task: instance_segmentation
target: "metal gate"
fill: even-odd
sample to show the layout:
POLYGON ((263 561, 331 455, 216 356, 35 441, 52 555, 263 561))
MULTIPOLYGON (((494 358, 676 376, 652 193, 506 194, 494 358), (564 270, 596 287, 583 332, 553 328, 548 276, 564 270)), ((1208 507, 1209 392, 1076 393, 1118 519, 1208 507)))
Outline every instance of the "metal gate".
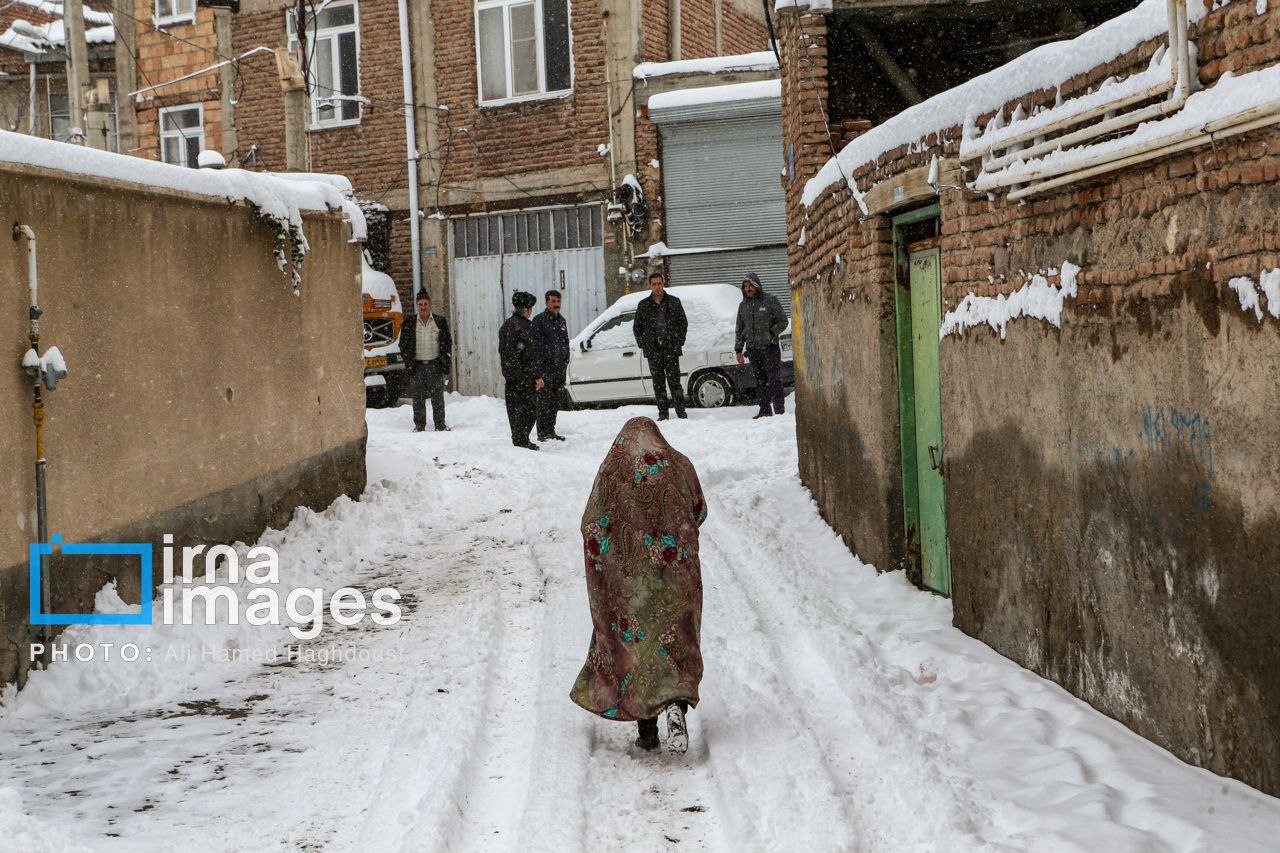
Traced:
POLYGON ((789 313, 792 304, 787 263, 785 198, 779 176, 783 162, 783 147, 780 96, 752 100, 699 103, 651 110, 651 117, 661 129, 666 243, 674 252, 668 259, 671 285, 723 283, 738 286, 747 271, 759 274, 765 289, 777 297, 789 313))
POLYGON ((455 338, 458 391, 466 394, 502 396, 503 386, 497 351, 499 327, 512 312, 511 298, 516 290, 526 290, 539 298, 534 314, 543 310, 543 293, 552 288, 563 293, 562 313, 566 318, 570 338, 606 308, 601 209, 597 204, 458 218, 452 221, 451 300, 455 338))

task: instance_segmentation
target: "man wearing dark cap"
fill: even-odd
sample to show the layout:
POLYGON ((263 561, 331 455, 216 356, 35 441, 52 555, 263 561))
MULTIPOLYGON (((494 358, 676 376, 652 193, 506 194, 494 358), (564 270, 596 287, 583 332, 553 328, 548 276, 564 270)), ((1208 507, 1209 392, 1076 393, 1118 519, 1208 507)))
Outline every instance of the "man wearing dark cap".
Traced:
POLYGON ((532 333, 530 315, 537 298, 529 292, 517 291, 512 296, 514 312, 501 326, 499 332, 499 352, 501 368, 505 384, 505 400, 514 446, 532 450, 540 448, 530 440, 530 433, 536 421, 537 392, 543 388, 544 382, 540 374, 539 358, 532 333))
POLYGON ((784 413, 784 396, 781 375, 781 353, 779 340, 788 323, 784 310, 776 297, 764 291, 757 273, 746 273, 741 286, 743 299, 739 306, 736 321, 735 349, 738 364, 744 364, 744 353, 750 361, 755 379, 759 410, 754 419, 784 413))
POLYGON ((539 441, 555 440, 562 441, 566 440, 556 430, 558 412, 565 386, 567 368, 570 358, 570 350, 566 319, 560 312, 562 297, 560 291, 553 289, 547 291, 544 296, 545 310, 532 319, 532 331, 539 355, 541 376, 545 385, 538 394, 537 431, 539 441))

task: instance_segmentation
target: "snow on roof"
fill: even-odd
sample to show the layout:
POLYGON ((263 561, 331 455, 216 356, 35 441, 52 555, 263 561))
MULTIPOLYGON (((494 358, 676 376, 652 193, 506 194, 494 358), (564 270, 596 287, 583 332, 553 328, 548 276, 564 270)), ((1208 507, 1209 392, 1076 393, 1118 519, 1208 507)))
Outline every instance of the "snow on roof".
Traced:
POLYGON ((1014 163, 996 173, 980 175, 973 185, 975 190, 984 191, 996 188, 996 177, 1023 175, 1047 168, 1060 169, 1081 161, 1125 150, 1139 143, 1165 138, 1187 131, 1196 131, 1219 120, 1275 102, 1280 91, 1280 64, 1242 75, 1226 72, 1213 87, 1193 93, 1179 112, 1162 119, 1142 123, 1131 133, 1089 145, 1056 150, 1042 157, 1014 163))
POLYGON ((661 110, 687 106, 753 100, 781 99, 781 80, 774 79, 726 85, 702 87, 656 94, 649 98, 648 105, 650 110, 661 110))
POLYGON ((735 71, 766 71, 779 69, 777 58, 771 50, 745 54, 663 62, 645 62, 637 65, 633 72, 635 79, 646 79, 668 75, 698 73, 712 74, 735 71))
MULTIPOLYGON (((863 195, 852 178, 857 170, 888 152, 936 133, 974 121, 980 115, 1002 109, 1006 104, 1030 92, 1059 87, 1073 77, 1089 71, 1168 31, 1166 0, 1144 0, 1139 6, 1072 39, 1043 45, 994 70, 916 104, 850 142, 836 157, 832 157, 806 185, 801 202, 810 207, 827 189, 844 179, 859 199, 863 195)), ((1197 22, 1208 13, 1203 0, 1181 0, 1187 4, 1189 23, 1197 22)))
MULTIPOLYGON (((62 47, 66 41, 64 20, 59 19, 45 24, 34 24, 22 21, 27 26, 43 33, 43 38, 39 39, 19 33, 13 25, 0 35, 0 46, 29 53, 44 53, 51 47, 62 47)), ((85 31, 85 44, 112 44, 115 40, 114 24, 109 24, 90 28, 85 31)))
POLYGON ((400 311, 398 292, 393 279, 387 274, 373 268, 368 262, 367 258, 362 257, 362 293, 375 299, 392 301, 393 305, 392 310, 400 311))
MULTIPOLYGON (((64 16, 64 8, 62 3, 51 0, 6 0, 5 6, 21 6, 42 12, 47 15, 60 18, 64 16)), ((89 23, 104 24, 109 24, 113 22, 112 13, 105 11, 99 11, 84 4, 83 9, 85 21, 89 23)))
POLYGON ((234 169, 194 169, 6 131, 0 131, 0 162, 34 166, 62 172, 123 181, 140 185, 181 191, 235 203, 243 201, 256 205, 264 215, 302 229, 301 211, 342 210, 352 229, 354 242, 366 238, 365 219, 357 205, 328 181, 283 179, 277 175, 234 169))

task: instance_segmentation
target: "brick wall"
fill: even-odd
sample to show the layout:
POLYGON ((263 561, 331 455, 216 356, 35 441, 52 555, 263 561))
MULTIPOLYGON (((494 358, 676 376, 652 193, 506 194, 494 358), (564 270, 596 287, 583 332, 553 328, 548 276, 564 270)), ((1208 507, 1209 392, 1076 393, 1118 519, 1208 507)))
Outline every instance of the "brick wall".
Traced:
POLYGON ((670 60, 671 37, 669 0, 642 0, 642 18, 641 61, 657 62, 670 60))
POLYGON ((557 168, 600 164, 597 146, 608 142, 605 84, 605 46, 598 4, 584 0, 573 0, 571 13, 574 90, 568 96, 487 107, 479 107, 474 8, 470 3, 442 3, 431 6, 436 35, 436 73, 438 100, 451 108, 447 118, 452 134, 452 144, 435 154, 444 166, 443 181, 451 185, 483 178, 534 172, 557 168))
MULTIPOLYGON (((360 0, 358 5, 360 90, 371 102, 363 105, 358 125, 314 129, 308 132, 310 170, 344 175, 350 179, 358 197, 389 204, 392 227, 392 263, 390 272, 408 305, 412 282, 405 203, 408 191, 402 78, 397 4, 394 0, 360 0)), ((285 170, 283 101, 273 58, 267 54, 248 59, 242 78, 243 91, 236 111, 240 161, 248 161, 251 146, 257 146, 257 167, 272 170, 285 170)), ((256 46, 287 47, 286 4, 277 3, 262 11, 243 11, 235 21, 233 41, 237 55, 256 46)))
POLYGON ((715 0, 680 0, 681 46, 681 59, 688 59, 718 56, 716 33, 715 0))
MULTIPOLYGON (((1031 318, 1012 322, 1003 337, 983 327, 943 340, 940 348, 947 519, 956 624, 1003 654, 1046 676, 1184 759, 1275 793, 1280 791, 1280 666, 1267 650, 1280 640, 1273 614, 1280 595, 1255 569, 1280 562, 1280 477, 1269 461, 1277 413, 1271 368, 1280 358, 1276 320, 1242 312, 1228 281, 1280 267, 1280 237, 1272 215, 1280 200, 1280 131, 1274 126, 1013 203, 960 189, 944 189, 940 196, 944 311, 968 295, 1010 294, 1037 272, 1079 264, 1078 299, 1067 299, 1061 329, 1031 318)), ((826 516, 859 554, 888 570, 905 557, 891 219, 863 215, 843 185, 832 187, 807 211, 798 202, 805 181, 825 162, 818 102, 803 57, 825 60, 825 23, 815 16, 784 21, 784 126, 797 151, 797 179, 789 185, 790 258, 800 321, 798 417, 801 474, 826 516)), ((1230 3, 1193 26, 1201 84, 1280 62, 1280 8, 1258 15, 1254 3, 1230 3)), ((864 189, 959 149, 958 126, 888 153, 854 174, 864 189)), ((1146 66, 1159 38, 1064 84, 1064 98, 1146 66)), ((1018 100, 1024 107, 1052 103, 1057 92, 1031 92, 1018 100)))
POLYGON ((760 17, 746 12, 729 2, 724 2, 722 6, 722 54, 727 55, 760 51, 769 48, 767 27, 760 17))
MULTIPOLYGON (((137 20, 135 24, 138 85, 144 87, 165 83, 199 70, 219 61, 212 9, 197 6, 194 21, 189 23, 166 24, 162 33, 150 25, 154 12, 153 4, 147 0, 135 0, 131 13, 137 20)), ((135 107, 138 126, 138 150, 133 154, 152 160, 161 159, 159 109, 194 104, 203 105, 203 124, 206 148, 220 150, 223 123, 218 74, 214 72, 165 86, 147 94, 135 107)))

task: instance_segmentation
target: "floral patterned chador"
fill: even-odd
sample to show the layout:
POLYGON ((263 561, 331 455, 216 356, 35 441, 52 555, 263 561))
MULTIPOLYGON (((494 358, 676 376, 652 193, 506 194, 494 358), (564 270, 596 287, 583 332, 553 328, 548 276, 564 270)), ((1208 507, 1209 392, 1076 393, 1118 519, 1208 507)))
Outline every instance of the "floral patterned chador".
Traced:
POLYGON ((680 699, 696 707, 703 666, 700 650, 702 591, 698 550, 698 529, 706 517, 706 507, 695 469, 685 456, 672 448, 650 418, 639 417, 629 420, 615 440, 599 470, 582 521, 587 586, 594 630, 586 660, 570 694, 579 706, 611 720, 628 721, 656 718, 667 705, 680 699))

